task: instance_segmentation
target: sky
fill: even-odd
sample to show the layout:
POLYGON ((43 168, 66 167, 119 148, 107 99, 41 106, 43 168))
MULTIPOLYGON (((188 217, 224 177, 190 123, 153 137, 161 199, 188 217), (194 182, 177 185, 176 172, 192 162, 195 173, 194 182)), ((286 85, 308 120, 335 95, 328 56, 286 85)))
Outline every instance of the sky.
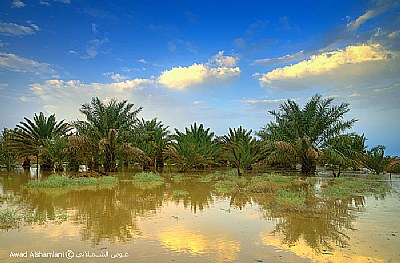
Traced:
POLYGON ((14 128, 25 117, 32 119, 35 113, 43 112, 47 115, 55 113, 57 120, 71 121, 85 118, 78 110, 94 96, 106 102, 114 98, 128 101, 138 107, 143 106, 138 118, 151 119, 156 117, 172 129, 182 130, 195 122, 204 124, 218 135, 228 134, 228 129, 242 126, 255 132, 273 120, 269 111, 278 109, 280 104, 291 98, 302 106, 317 92, 325 98, 333 97, 336 104, 348 101, 350 109, 345 118, 358 120, 351 131, 366 135, 368 147, 385 144, 387 154, 400 156, 400 1, 381 0, 377 1, 350 0, 342 1, 196 1, 138 1, 28 0, 0 0, 0 127, 14 128))

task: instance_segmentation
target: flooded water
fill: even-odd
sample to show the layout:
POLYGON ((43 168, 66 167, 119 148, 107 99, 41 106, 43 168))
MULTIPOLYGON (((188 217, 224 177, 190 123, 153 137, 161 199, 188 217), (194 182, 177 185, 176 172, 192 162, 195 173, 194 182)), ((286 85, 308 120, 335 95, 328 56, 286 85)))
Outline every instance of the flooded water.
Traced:
POLYGON ((262 194, 247 195, 221 195, 216 192, 213 183, 201 183, 191 179, 176 182, 166 175, 167 180, 163 185, 154 187, 137 187, 131 181, 133 173, 118 173, 119 185, 99 190, 49 191, 42 192, 28 191, 23 186, 35 178, 28 173, 12 173, 0 172, 0 194, 7 197, 0 204, 2 209, 10 208, 37 215, 45 215, 45 219, 26 222, 17 226, 3 227, 0 233, 0 262, 222 262, 400 262, 400 181, 396 180, 379 182, 392 186, 391 192, 378 196, 356 196, 344 199, 335 198, 325 203, 326 213, 277 212, 270 206, 266 196, 262 194))

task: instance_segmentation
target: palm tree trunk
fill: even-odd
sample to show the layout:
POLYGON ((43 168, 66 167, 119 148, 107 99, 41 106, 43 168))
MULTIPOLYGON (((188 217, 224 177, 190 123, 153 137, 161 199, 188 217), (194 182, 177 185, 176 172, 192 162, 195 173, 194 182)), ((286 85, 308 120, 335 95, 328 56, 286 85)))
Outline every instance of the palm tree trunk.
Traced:
POLYGON ((311 159, 306 157, 308 156, 303 156, 302 160, 301 169, 301 173, 304 175, 315 175, 316 168, 316 164, 315 159, 311 159))
POLYGON ((37 163, 36 170, 36 174, 38 180, 39 177, 39 163, 38 154, 36 154, 36 165, 37 163))

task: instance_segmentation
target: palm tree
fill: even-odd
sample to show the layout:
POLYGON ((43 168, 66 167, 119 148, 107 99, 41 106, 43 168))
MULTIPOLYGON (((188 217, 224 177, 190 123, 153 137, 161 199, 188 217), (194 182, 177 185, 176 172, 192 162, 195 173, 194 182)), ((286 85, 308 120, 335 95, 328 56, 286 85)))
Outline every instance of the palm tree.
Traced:
POLYGON ((255 138, 251 136, 252 130, 248 131, 241 126, 237 129, 233 129, 229 128, 229 134, 221 137, 220 138, 224 152, 226 156, 229 161, 234 163, 237 170, 239 177, 241 174, 241 169, 250 169, 252 164, 260 160, 261 155, 261 151, 258 143, 255 138))
POLYGON ((43 112, 40 112, 39 116, 35 114, 32 121, 24 116, 25 121, 21 121, 16 127, 15 131, 13 133, 13 137, 14 147, 18 149, 20 153, 25 156, 30 155, 34 155, 37 161, 37 165, 39 165, 39 157, 46 157, 46 153, 48 153, 49 149, 56 139, 57 138, 66 137, 72 128, 69 124, 64 122, 64 120, 57 122, 54 114, 49 116, 48 118, 44 116, 43 112))
POLYGON ((12 146, 13 131, 5 128, 4 129, 0 137, 0 162, 6 166, 7 171, 11 171, 11 169, 13 166, 15 162, 17 157, 17 153, 16 149, 12 146))
POLYGON ((164 159, 163 152, 167 145, 170 139, 169 135, 168 126, 164 126, 161 121, 158 121, 157 118, 150 120, 151 121, 142 119, 135 124, 134 129, 134 139, 133 139, 135 146, 142 150, 148 158, 142 158, 143 162, 143 169, 149 169, 152 164, 157 168, 162 168, 164 165, 164 159))
POLYGON ((365 156, 365 162, 366 166, 377 174, 383 173, 385 169, 386 169, 390 162, 391 157, 385 157, 385 151, 386 147, 382 145, 379 145, 372 148, 368 151, 367 152, 365 156))
POLYGON ((295 101, 290 100, 280 105, 280 111, 268 111, 275 117, 275 122, 270 122, 257 133, 265 142, 275 142, 275 152, 286 152, 295 158, 296 162, 301 163, 301 173, 307 175, 315 173, 317 160, 320 153, 319 148, 331 139, 339 135, 346 130, 351 128, 356 121, 355 119, 347 120, 343 120, 344 115, 349 111, 349 103, 342 103, 339 105, 332 105, 333 98, 323 99, 320 94, 315 94, 302 110, 295 101))
POLYGON ((79 111, 86 116, 86 121, 79 121, 73 122, 78 135, 82 135, 92 140, 94 145, 98 145, 99 149, 103 154, 105 172, 111 172, 116 170, 116 158, 117 150, 124 142, 125 138, 125 134, 131 132, 132 129, 137 120, 137 114, 142 110, 142 106, 136 109, 133 109, 134 105, 125 100, 120 102, 115 99, 113 99, 105 105, 98 97, 92 99, 91 103, 85 103, 79 111))
POLYGON ((214 141, 214 132, 210 132, 210 128, 204 129, 203 123, 198 126, 196 122, 189 127, 191 128, 185 128, 185 132, 180 132, 179 130, 175 129, 176 134, 172 136, 173 141, 170 145, 166 147, 165 153, 171 160, 179 165, 181 170, 184 171, 191 168, 202 168, 214 162, 216 156, 218 155, 219 151, 218 145, 214 141))
POLYGON ((341 173, 341 168, 348 166, 356 167, 361 165, 365 149, 365 143, 366 139, 364 135, 358 135, 354 133, 349 134, 345 134, 337 136, 328 141, 326 147, 323 148, 324 159, 330 164, 333 164, 334 166, 338 166, 338 173, 336 174, 334 169, 333 172, 334 177, 339 177, 341 173))

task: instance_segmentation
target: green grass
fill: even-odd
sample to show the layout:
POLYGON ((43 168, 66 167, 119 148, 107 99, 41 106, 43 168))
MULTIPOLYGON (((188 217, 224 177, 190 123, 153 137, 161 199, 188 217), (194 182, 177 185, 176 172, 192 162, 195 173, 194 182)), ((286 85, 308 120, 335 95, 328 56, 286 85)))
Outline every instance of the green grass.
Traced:
POLYGON ((217 171, 213 173, 200 176, 199 178, 198 176, 198 181, 201 182, 208 183, 215 182, 223 180, 231 179, 237 177, 238 177, 237 172, 236 170, 231 170, 227 171, 217 171))
POLYGON ((22 218, 17 212, 17 210, 15 210, 7 208, 8 209, 0 210, 0 229, 14 228, 19 226, 20 222, 21 222, 22 218))
POLYGON ((217 192, 221 194, 227 194, 234 193, 240 191, 245 188, 248 183, 246 179, 247 178, 239 177, 233 177, 228 180, 218 181, 214 186, 217 192))
POLYGON ((306 201, 306 197, 305 193, 301 191, 297 192, 295 192, 284 190, 278 190, 276 193, 276 203, 278 207, 279 210, 284 211, 302 211, 306 209, 307 208, 306 201))
POLYGON ((108 176, 97 178, 88 178, 82 177, 71 179, 65 176, 54 175, 47 178, 43 180, 34 180, 29 182, 27 186, 31 189, 55 188, 79 188, 83 186, 91 186, 110 185, 114 185, 118 184, 118 179, 112 176, 108 176))
POLYGON ((0 204, 4 202, 8 202, 15 201, 19 200, 21 198, 18 196, 16 196, 12 194, 1 194, 0 197, 0 204))
POLYGON ((133 177, 133 181, 136 182, 162 182, 162 183, 164 182, 164 178, 161 176, 155 173, 151 172, 142 172, 137 174, 133 177))
POLYGON ((34 210, 32 211, 24 211, 13 209, 7 208, 3 210, 0 210, 0 229, 19 228, 22 223, 27 224, 37 224, 42 225, 48 222, 48 221, 59 222, 67 220, 68 216, 65 211, 56 211, 53 216, 48 215, 46 211, 39 212, 34 210))
POLYGON ((363 178, 347 178, 341 177, 343 178, 337 178, 331 181, 328 185, 328 187, 322 192, 328 196, 336 196, 334 197, 357 195, 380 195, 388 193, 391 189, 389 185, 382 182, 376 182, 375 180, 371 180, 363 178))
POLYGON ((171 178, 172 181, 176 183, 179 183, 184 181, 185 179, 185 177, 181 175, 173 175, 171 178))
POLYGON ((163 177, 155 173, 151 172, 140 172, 142 173, 137 173, 133 178, 133 183, 135 187, 145 190, 146 189, 153 189, 163 185, 165 180, 163 177))

